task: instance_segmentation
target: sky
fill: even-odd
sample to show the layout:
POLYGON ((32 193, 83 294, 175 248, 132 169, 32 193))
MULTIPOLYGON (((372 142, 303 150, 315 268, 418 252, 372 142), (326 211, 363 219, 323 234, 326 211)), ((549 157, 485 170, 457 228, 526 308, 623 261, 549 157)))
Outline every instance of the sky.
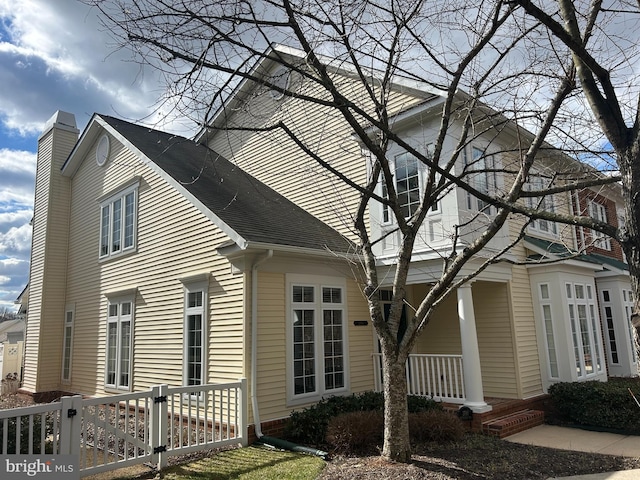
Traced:
POLYGON ((134 121, 145 119, 150 125, 161 121, 162 111, 157 109, 157 99, 162 96, 162 84, 154 72, 144 70, 131 60, 128 52, 117 49, 107 31, 100 25, 97 11, 76 0, 0 0, 0 311, 16 311, 15 301, 28 282, 31 231, 36 163, 37 140, 47 120, 58 110, 74 113, 78 128, 82 131, 94 112, 106 114, 134 121))

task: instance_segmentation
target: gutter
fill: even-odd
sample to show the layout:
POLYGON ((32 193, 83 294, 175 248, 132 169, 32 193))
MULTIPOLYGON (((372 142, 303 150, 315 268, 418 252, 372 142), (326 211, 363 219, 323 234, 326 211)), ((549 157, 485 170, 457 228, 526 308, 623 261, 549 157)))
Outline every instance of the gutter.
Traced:
POLYGON ((251 318, 252 322, 251 329, 251 398, 255 433, 259 440, 263 437, 259 415, 257 396, 257 340, 258 294, 258 281, 257 274, 258 266, 272 258, 273 254, 273 249, 268 249, 264 256, 260 257, 253 263, 251 272, 252 292, 252 309, 251 318))

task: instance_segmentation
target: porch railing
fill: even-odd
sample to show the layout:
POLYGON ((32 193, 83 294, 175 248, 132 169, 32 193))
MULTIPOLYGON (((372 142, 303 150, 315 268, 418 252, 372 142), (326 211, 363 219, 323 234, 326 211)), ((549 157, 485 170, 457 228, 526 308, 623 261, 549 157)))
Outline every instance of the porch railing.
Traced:
MULTIPOLYGON (((464 386, 463 373, 462 355, 411 354, 407 361, 406 370, 408 394, 424 396, 440 401, 458 404, 463 404, 466 398, 464 386)), ((373 354, 374 372, 374 387, 376 391, 382 391, 382 354, 373 354)))

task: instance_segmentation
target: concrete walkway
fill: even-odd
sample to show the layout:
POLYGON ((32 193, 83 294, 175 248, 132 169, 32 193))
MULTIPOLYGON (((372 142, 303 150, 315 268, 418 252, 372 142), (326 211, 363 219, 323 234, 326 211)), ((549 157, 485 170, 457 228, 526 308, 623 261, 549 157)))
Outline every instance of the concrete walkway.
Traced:
MULTIPOLYGON (((511 436, 504 439, 511 442, 561 449, 631 457, 640 457, 640 436, 633 436, 590 431, 574 428, 569 428, 550 425, 541 425, 511 436)), ((562 480, 635 480, 640 479, 640 469, 616 472, 562 477, 562 480)))

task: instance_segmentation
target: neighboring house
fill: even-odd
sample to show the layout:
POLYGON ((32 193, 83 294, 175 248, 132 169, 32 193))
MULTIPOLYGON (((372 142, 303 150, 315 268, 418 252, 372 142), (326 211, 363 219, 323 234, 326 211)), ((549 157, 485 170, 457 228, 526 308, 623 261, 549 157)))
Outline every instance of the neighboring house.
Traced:
POLYGON ((15 319, 0 321, 0 380, 5 379, 9 376, 17 380, 8 383, 3 382, 0 392, 2 394, 15 391, 18 387, 22 372, 22 363, 24 347, 25 323, 25 316, 28 293, 28 287, 25 288, 16 301, 20 306, 15 319))
MULTIPOLYGON (((368 308, 355 277, 350 210, 358 201, 357 194, 307 159, 282 132, 239 131, 232 127, 265 126, 284 116, 298 123, 300 133, 357 182, 367 178, 367 158, 343 121, 325 110, 245 81, 196 142, 96 113, 80 137, 72 114, 57 112, 39 139, 32 255, 23 389, 35 394, 73 392, 94 396, 145 389, 154 384, 191 385, 249 378, 252 400, 250 423, 276 424, 294 409, 307 406, 327 396, 381 388, 376 336, 369 320, 368 308)), ((478 414, 490 415, 496 398, 524 403, 540 400, 552 382, 595 379, 606 380, 608 375, 636 375, 637 366, 629 320, 624 309, 630 302, 628 273, 615 245, 593 234, 539 221, 529 224, 526 239, 514 248, 510 258, 530 262, 493 264, 443 303, 416 344, 408 372, 411 391, 469 407, 478 414), (583 257, 570 252, 587 243, 599 247, 583 257)), ((442 255, 451 248, 451 231, 482 209, 490 219, 491 209, 462 191, 452 190, 428 216, 413 258, 406 303, 418 304, 441 268, 442 255)), ((436 131, 442 97, 425 86, 397 80, 391 93, 398 132, 425 150, 436 131)), ((477 138, 460 161, 482 158, 497 168, 511 160, 499 155, 516 140, 506 131, 497 138, 490 132, 477 138)), ((610 221, 620 198, 603 190, 576 197, 574 206, 561 194, 546 200, 560 211, 587 208, 599 215, 601 203, 610 221)), ((420 185, 426 173, 407 153, 392 145, 398 184, 420 185)), ((397 240, 392 233, 378 247, 380 277, 391 281, 397 240)), ((393 225, 383 207, 371 206, 369 216, 374 237, 393 231, 393 225)), ((497 251, 519 232, 524 220, 513 217, 482 255, 497 251)), ((266 60, 255 71, 284 79, 294 88, 313 88, 266 60)), ((504 181, 498 175, 478 175, 477 188, 499 189, 504 181)), ((334 69, 346 88, 356 88, 348 70, 334 69)), ((472 237, 478 221, 461 232, 463 239, 472 237)), ((278 53, 296 58, 296 51, 281 48, 278 53)), ((380 293, 383 301, 389 297, 388 282, 380 293)))

